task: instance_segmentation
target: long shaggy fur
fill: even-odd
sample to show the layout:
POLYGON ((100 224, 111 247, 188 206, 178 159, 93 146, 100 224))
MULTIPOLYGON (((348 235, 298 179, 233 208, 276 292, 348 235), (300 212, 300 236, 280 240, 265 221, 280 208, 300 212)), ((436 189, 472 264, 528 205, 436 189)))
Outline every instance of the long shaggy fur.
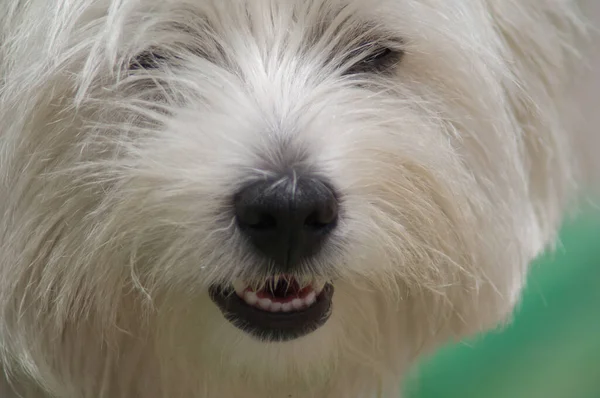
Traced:
POLYGON ((257 397, 346 398, 398 397, 403 373, 417 357, 448 341, 482 331, 506 320, 519 299, 529 263, 554 241, 565 211, 576 193, 581 170, 564 119, 565 93, 577 55, 575 46, 584 27, 571 0, 3 0, 0 4, 0 367, 4 368, 3 397, 50 398, 172 398, 257 397), (233 220, 230 198, 244 183, 289 169, 326 176, 342 195, 340 226, 322 254, 305 266, 304 274, 334 280, 333 316, 323 327, 302 339, 284 343, 259 343, 228 323, 208 297, 208 285, 255 277, 255 259, 246 249, 233 220), (405 54, 392 73, 345 75, 343 70, 370 50, 359 47, 367 40, 397 45, 405 54))

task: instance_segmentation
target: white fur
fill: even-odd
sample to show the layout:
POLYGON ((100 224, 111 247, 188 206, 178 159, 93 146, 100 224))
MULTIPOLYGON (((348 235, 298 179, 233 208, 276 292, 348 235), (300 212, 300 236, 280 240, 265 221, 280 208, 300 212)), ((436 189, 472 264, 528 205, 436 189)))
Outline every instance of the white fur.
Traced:
MULTIPOLYGON (((579 171, 563 119, 564 100, 582 24, 570 0, 5 0, 0 5, 0 361, 11 384, 25 398, 172 398, 227 397, 362 398, 399 396, 402 375, 417 357, 445 342, 491 328, 507 319, 519 298, 529 263, 554 241, 564 212, 576 192, 579 171), (328 177, 343 195, 341 226, 324 252, 310 268, 335 281, 332 317, 320 330, 289 343, 260 343, 232 327, 208 297, 207 287, 214 282, 230 282, 251 264, 233 221, 228 200, 243 183, 288 167, 308 169, 328 177), (400 37, 406 54, 392 75, 365 76, 362 82, 342 77, 333 62, 360 43, 365 30, 372 28, 377 40, 400 37), (169 52, 180 60, 156 70, 126 71, 131 59, 148 48, 169 52)), ((6 381, 3 397, 12 397, 6 381)))

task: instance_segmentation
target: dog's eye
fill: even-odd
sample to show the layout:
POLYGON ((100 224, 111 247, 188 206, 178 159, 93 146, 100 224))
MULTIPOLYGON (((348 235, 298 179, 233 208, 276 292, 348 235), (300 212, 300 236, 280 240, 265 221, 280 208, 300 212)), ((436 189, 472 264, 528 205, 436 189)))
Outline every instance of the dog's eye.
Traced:
POLYGON ((142 69, 146 70, 150 70, 159 68, 161 64, 165 63, 165 57, 162 55, 152 51, 148 51, 140 54, 133 58, 128 67, 129 70, 138 70, 142 69))
POLYGON ((377 73, 389 71, 393 67, 399 63, 403 56, 403 52, 398 50, 387 47, 377 47, 362 59, 355 63, 345 71, 344 75, 350 75, 362 73, 377 73))

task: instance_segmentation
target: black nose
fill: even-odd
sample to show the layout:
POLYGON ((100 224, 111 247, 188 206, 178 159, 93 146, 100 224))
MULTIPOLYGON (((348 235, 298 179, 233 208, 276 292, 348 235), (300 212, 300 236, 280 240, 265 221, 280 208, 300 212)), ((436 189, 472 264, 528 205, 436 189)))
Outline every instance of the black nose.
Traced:
POLYGON ((298 265, 302 259, 315 255, 320 249, 324 241, 336 226, 338 217, 338 202, 332 190, 319 179, 301 178, 294 180, 290 178, 286 179, 261 181, 247 187, 235 196, 235 209, 239 227, 259 252, 273 260, 275 267, 284 272, 289 271, 298 265))

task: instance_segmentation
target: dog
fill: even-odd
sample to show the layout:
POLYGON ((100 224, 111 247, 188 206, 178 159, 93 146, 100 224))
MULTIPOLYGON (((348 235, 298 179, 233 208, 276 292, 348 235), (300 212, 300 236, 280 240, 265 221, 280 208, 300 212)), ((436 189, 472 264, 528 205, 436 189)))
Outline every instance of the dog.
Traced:
POLYGON ((565 213, 578 198, 582 168, 568 126, 569 86, 579 59, 578 44, 587 29, 574 1, 563 0, 3 0, 0 4, 0 347, 3 397, 48 398, 350 398, 399 397, 403 376, 416 360, 442 345, 504 324, 518 303, 530 262, 554 242, 565 213))

